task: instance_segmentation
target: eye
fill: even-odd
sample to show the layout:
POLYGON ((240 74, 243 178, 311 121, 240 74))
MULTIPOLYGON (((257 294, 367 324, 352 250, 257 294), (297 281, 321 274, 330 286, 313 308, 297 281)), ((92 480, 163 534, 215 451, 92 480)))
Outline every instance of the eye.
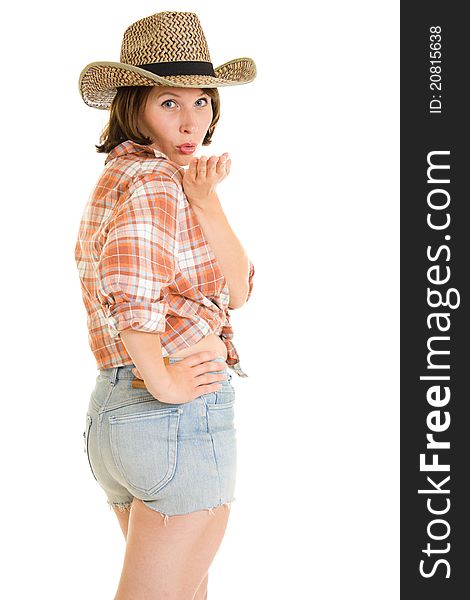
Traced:
POLYGON ((205 98, 200 98, 195 102, 200 102, 202 100, 206 102, 206 106, 208 104, 208 100, 205 98))
POLYGON ((168 100, 164 102, 163 101, 162 106, 163 106, 171 102, 175 103, 174 102, 174 100, 168 100))

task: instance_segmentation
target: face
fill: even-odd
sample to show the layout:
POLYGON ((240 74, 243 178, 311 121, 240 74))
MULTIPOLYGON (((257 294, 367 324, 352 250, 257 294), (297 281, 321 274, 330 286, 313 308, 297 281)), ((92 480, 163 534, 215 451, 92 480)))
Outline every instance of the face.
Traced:
POLYGON ((201 145, 212 121, 212 110, 211 99, 203 89, 162 86, 154 86, 149 94, 140 119, 140 130, 152 140, 152 147, 166 154, 172 161, 181 166, 188 165, 192 157, 196 156, 197 150, 201 145), (185 152, 179 146, 186 143, 196 144, 194 150, 185 152))

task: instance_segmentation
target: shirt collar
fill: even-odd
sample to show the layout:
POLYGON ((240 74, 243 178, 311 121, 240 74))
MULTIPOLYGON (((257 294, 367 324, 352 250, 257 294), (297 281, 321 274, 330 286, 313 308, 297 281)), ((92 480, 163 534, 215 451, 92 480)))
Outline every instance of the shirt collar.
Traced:
POLYGON ((166 160, 175 167, 175 171, 179 176, 182 179, 181 167, 169 159, 169 157, 164 153, 147 145, 138 144, 132 140, 126 140, 118 145, 109 152, 107 157, 105 160, 105 165, 115 158, 128 154, 133 154, 142 155, 160 158, 166 160))

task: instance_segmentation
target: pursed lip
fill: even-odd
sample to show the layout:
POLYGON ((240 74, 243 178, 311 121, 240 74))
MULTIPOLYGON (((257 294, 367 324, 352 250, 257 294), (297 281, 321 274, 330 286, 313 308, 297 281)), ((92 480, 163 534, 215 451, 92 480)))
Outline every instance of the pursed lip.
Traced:
POLYGON ((188 147, 194 148, 198 145, 194 143, 183 143, 185 144, 178 145, 177 148, 188 147))

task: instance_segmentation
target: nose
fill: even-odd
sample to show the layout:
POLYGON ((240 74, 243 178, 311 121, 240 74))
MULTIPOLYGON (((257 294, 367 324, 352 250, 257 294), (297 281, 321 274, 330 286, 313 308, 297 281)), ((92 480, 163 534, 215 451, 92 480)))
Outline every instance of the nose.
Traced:
POLYGON ((197 125, 193 114, 192 116, 191 111, 184 111, 181 116, 180 131, 183 133, 189 133, 193 134, 197 129, 197 125))
POLYGON ((196 130, 196 126, 195 124, 188 121, 181 124, 180 129, 181 132, 184 133, 189 133, 193 134, 196 130))

